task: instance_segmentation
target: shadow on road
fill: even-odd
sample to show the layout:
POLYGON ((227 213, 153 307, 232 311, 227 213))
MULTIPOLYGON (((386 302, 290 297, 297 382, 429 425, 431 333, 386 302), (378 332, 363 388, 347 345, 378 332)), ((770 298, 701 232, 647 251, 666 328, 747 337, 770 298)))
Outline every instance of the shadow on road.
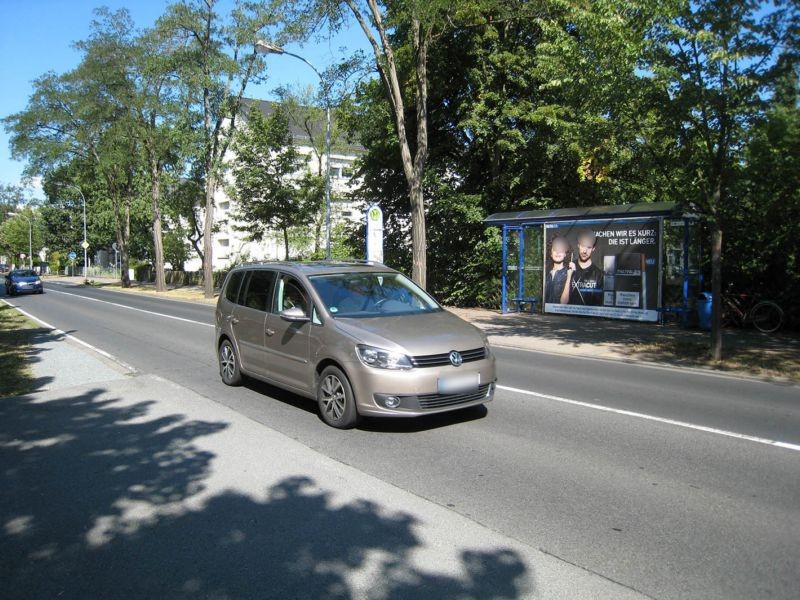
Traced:
POLYGON ((558 351, 600 356, 610 353, 616 357, 665 363, 680 366, 698 366, 742 370, 763 376, 780 375, 800 379, 800 339, 792 332, 787 330, 772 334, 764 334, 753 328, 732 328, 723 330, 723 364, 713 363, 710 359, 710 332, 686 328, 674 322, 665 325, 566 315, 536 314, 501 314, 495 311, 471 309, 467 310, 456 309, 456 315, 459 310, 489 335, 509 339, 509 345, 515 345, 511 338, 517 337, 554 342, 558 351))
POLYGON ((242 598, 355 598, 355 583, 383 598, 518 598, 532 575, 515 552, 497 547, 485 551, 461 550, 455 576, 413 565, 412 554, 421 548, 414 517, 395 507, 382 507, 368 501, 333 502, 333 495, 304 474, 279 480, 257 499, 229 488, 210 495, 206 482, 214 469, 215 453, 200 448, 198 441, 222 432, 230 426, 224 422, 196 421, 178 413, 157 418, 149 413, 154 401, 126 404, 98 388, 79 396, 20 397, 0 399, 0 575, 4 598, 166 598, 197 597, 242 598))

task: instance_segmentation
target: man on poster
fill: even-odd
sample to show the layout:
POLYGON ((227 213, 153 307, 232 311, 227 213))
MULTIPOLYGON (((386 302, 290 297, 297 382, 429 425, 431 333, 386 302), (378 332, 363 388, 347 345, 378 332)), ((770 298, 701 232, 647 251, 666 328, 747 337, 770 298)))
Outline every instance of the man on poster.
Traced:
POLYGON ((592 257, 596 247, 597 237, 593 231, 583 229, 577 234, 578 256, 578 264, 570 263, 571 277, 567 279, 570 286, 569 304, 591 306, 601 306, 603 297, 603 270, 593 263, 592 257))

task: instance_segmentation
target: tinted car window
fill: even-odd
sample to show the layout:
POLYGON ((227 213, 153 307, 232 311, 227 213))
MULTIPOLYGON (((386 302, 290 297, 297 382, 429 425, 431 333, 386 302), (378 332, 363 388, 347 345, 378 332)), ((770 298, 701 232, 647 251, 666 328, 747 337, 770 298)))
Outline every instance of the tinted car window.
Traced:
POLYGON ((236 303, 238 297, 240 285, 245 273, 244 271, 238 271, 231 274, 229 277, 225 292, 225 298, 231 302, 236 303))
POLYGON ((335 317, 371 317, 409 315, 442 310, 437 303, 425 292, 410 280, 399 273, 391 273, 369 272, 370 273, 340 273, 327 275, 311 276, 310 280, 329 312, 335 317))
POLYGON ((243 298, 243 304, 247 307, 262 311, 268 311, 275 277, 275 272, 266 270, 260 269, 251 272, 243 298))

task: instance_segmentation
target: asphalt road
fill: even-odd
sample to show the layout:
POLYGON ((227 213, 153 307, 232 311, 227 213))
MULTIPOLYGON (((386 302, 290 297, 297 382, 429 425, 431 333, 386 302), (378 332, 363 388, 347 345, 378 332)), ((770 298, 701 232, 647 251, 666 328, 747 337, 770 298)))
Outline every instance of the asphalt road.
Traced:
POLYGON ((213 348, 213 310, 206 306, 50 283, 44 296, 15 297, 12 302, 54 326, 103 349, 141 371, 160 375, 225 405, 320 452, 466 516, 497 531, 655 598, 795 598, 800 596, 800 392, 798 386, 687 371, 497 348, 501 389, 487 409, 414 420, 369 420, 358 430, 343 432, 326 427, 317 417, 314 403, 259 383, 229 389, 219 381, 213 348))

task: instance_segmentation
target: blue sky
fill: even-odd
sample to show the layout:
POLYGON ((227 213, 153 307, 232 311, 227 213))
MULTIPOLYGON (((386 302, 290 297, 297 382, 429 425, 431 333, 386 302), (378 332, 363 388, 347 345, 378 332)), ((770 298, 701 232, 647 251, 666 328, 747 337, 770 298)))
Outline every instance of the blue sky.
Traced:
MULTIPOLYGON (((2 0, 2 18, 0 22, 0 80, 3 89, 0 95, 0 118, 25 109, 35 79, 49 71, 63 73, 77 66, 80 60, 80 54, 72 49, 72 43, 87 38, 94 9, 104 5, 112 9, 127 8, 138 28, 150 27, 164 11, 168 3, 162 0, 2 0)), ((280 86, 317 85, 318 79, 311 70, 294 58, 276 55, 268 57, 269 80, 264 86, 247 88, 250 97, 269 98, 273 89, 280 86)), ((339 47, 367 48, 360 31, 351 30, 332 40, 301 48, 296 46, 286 48, 308 59, 320 71, 344 57, 339 47)), ((9 137, 0 126, 0 184, 19 184, 25 164, 12 160, 8 145, 9 137)), ((222 2, 222 6, 232 3, 222 2)))

